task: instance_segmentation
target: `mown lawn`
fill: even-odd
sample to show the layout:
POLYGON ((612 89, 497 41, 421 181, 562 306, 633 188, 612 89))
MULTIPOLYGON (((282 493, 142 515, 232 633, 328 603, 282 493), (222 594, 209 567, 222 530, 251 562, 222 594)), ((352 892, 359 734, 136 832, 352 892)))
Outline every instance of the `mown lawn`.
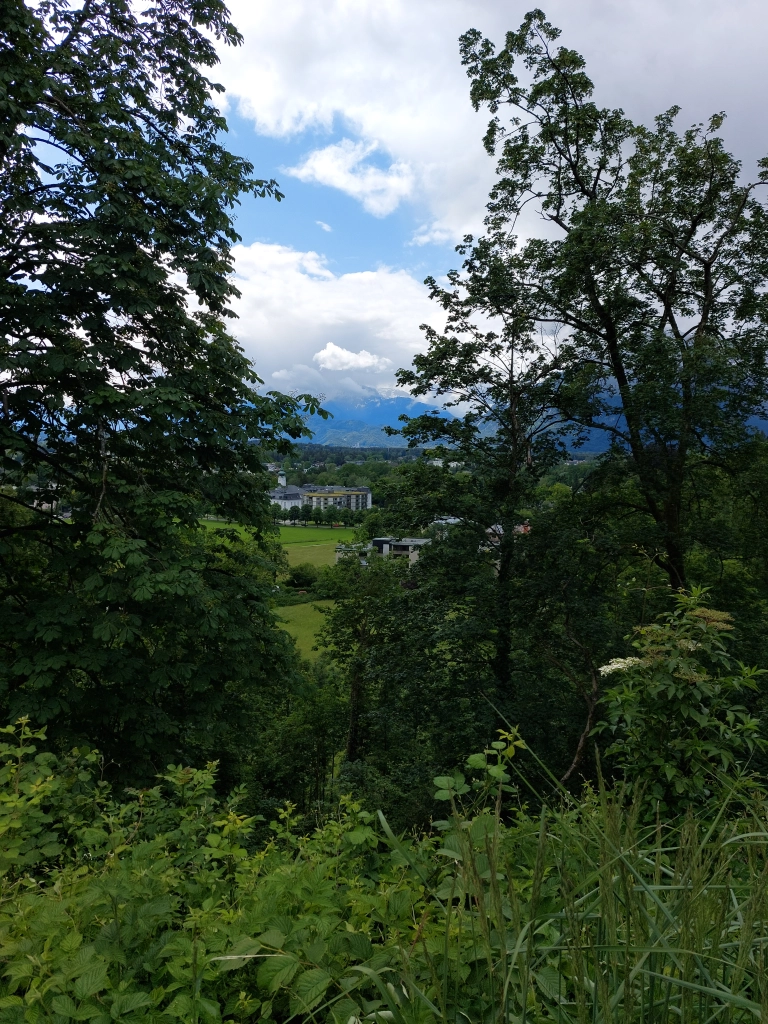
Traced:
POLYGON ((335 549, 337 544, 354 542, 354 530, 350 528, 308 527, 288 526, 280 528, 280 538, 291 566, 303 563, 309 563, 318 567, 334 564, 335 559, 335 549))
MULTIPOLYGON (((285 549, 290 566, 302 563, 309 563, 318 567, 334 564, 335 559, 335 546, 340 543, 351 543, 354 539, 354 529, 345 527, 309 526, 281 526, 279 530, 281 543, 285 549)), ((227 526, 238 530, 243 529, 235 524, 226 524, 222 521, 214 520, 203 520, 201 525, 211 529, 227 526)))
POLYGON ((312 650, 317 632, 325 621, 325 617, 318 607, 333 605, 328 599, 310 603, 277 608, 276 612, 280 619, 285 620, 281 625, 296 641, 301 657, 314 661, 320 652, 312 650))

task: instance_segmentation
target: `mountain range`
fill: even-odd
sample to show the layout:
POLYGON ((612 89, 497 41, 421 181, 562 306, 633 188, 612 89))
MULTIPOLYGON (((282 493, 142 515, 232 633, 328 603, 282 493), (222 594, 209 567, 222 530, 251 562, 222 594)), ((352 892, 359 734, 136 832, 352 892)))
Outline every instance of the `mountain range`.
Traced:
POLYGON ((308 425, 313 432, 312 442, 318 444, 351 447, 406 447, 406 441, 400 436, 388 437, 383 430, 384 426, 399 427, 398 419, 401 414, 418 415, 434 408, 404 397, 387 398, 376 394, 359 400, 333 401, 323 402, 323 408, 332 413, 332 418, 325 420, 316 415, 308 418, 308 425))

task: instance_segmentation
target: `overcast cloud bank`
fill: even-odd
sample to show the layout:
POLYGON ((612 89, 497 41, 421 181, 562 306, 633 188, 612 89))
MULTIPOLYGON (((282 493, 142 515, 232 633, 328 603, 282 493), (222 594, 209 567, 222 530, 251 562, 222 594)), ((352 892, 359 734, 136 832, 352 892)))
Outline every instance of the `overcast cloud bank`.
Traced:
MULTIPOLYGON (((473 26, 503 45, 504 31, 517 27, 530 4, 479 0, 293 0, 231 0, 232 17, 246 38, 243 48, 223 51, 218 76, 228 90, 228 99, 263 136, 294 139, 309 129, 328 133, 326 142, 308 138, 307 151, 284 170, 287 176, 343 192, 360 204, 360 232, 369 217, 385 218, 396 210, 411 210, 411 225, 403 244, 453 243, 480 228, 495 164, 480 144, 488 114, 473 112, 468 97, 468 81, 459 61, 457 36, 473 26)), ((682 105, 681 125, 704 120, 714 111, 727 110, 726 140, 751 170, 757 158, 768 152, 768 115, 764 101, 768 79, 768 12, 763 0, 557 0, 544 6, 550 20, 563 29, 563 43, 584 53, 600 105, 621 106, 635 119, 646 121, 673 104, 682 105)), ((364 385, 391 388, 395 366, 407 365, 420 344, 419 323, 437 316, 419 279, 392 264, 356 274, 335 274, 307 236, 306 251, 257 243, 237 248, 237 274, 243 294, 236 334, 261 373, 276 384, 336 390, 364 385)), ((433 268, 440 275, 454 261, 433 268)))

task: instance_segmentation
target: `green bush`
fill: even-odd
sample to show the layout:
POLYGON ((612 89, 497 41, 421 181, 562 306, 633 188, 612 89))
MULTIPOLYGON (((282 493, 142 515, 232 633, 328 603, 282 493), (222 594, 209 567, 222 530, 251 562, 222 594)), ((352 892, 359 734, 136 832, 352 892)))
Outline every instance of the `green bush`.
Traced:
POLYGON ((630 791, 642 793, 654 814, 656 805, 666 815, 719 801, 722 790, 730 785, 734 772, 743 772, 756 749, 767 746, 759 733, 759 722, 738 702, 747 690, 755 690, 764 671, 746 667, 731 656, 725 645, 733 628, 730 615, 706 606, 704 592, 696 589, 690 594, 678 594, 675 612, 660 617, 657 622, 637 629, 633 644, 638 656, 615 660, 601 669, 603 675, 619 674, 619 682, 606 693, 603 702, 608 719, 597 726, 595 732, 607 730, 615 737, 606 752, 624 772, 630 791))
POLYGON ((538 816, 529 815, 512 783, 521 741, 514 731, 468 759, 465 771, 437 779, 438 799, 448 812, 428 835, 398 839, 380 815, 378 821, 346 797, 335 815, 304 836, 289 805, 272 825, 273 839, 259 848, 249 847, 254 821, 238 813, 238 794, 223 802, 214 798, 214 764, 201 771, 171 766, 153 789, 129 792, 119 801, 98 778, 98 757, 87 750, 62 760, 34 748, 45 736, 21 722, 0 748, 4 768, 0 833, 3 852, 0 910, 0 1021, 22 1024, 76 1020, 183 1022, 318 1020, 331 1024, 451 1022, 661 1022, 765 1019, 768 997, 765 950, 768 933, 768 831, 762 794, 732 812, 725 797, 717 821, 689 816, 644 827, 639 804, 604 791, 587 791, 578 803, 559 790, 538 816))
POLYGON ((319 569, 310 563, 306 562, 292 567, 289 572, 285 581, 287 585, 299 589, 311 589, 315 584, 319 577, 319 569))

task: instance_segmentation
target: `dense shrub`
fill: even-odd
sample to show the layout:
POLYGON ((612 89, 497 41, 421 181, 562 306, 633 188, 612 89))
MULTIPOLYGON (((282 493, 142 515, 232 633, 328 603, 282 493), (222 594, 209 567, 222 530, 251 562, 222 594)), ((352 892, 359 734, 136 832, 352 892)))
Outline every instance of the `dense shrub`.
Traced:
POLYGON ((326 1020, 340 1024, 363 1020, 412 1024, 424 1021, 599 1021, 745 1020, 764 1015, 768 999, 764 948, 768 935, 766 806, 759 794, 736 814, 725 800, 715 821, 687 817, 643 828, 636 806, 608 793, 588 791, 578 804, 560 792, 537 818, 529 815, 512 783, 520 739, 513 732, 469 759, 466 770, 436 780, 447 815, 428 835, 401 839, 347 797, 324 825, 303 836, 288 805, 273 825, 273 840, 258 849, 248 848, 253 821, 238 813, 238 794, 223 803, 213 797, 214 765, 202 770, 170 767, 152 790, 128 792, 121 802, 98 779, 98 756, 85 750, 63 760, 34 749, 44 737, 20 724, 2 747, 0 957, 3 962, 0 1021, 111 1021, 326 1020))
POLYGON ((311 589, 316 583, 320 574, 319 569, 310 563, 306 562, 295 565, 291 568, 286 578, 286 582, 288 586, 299 589, 311 589))

